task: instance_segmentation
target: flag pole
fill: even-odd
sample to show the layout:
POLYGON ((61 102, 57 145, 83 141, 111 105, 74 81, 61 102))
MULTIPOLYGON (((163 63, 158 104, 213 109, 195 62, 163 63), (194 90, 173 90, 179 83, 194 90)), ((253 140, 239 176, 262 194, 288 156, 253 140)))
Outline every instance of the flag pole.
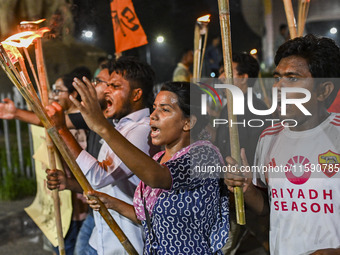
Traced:
MULTIPOLYGON (((219 11, 219 15, 220 23, 223 54, 224 68, 225 76, 228 83, 232 84, 233 75, 232 68, 232 55, 231 38, 230 21, 230 17, 229 0, 218 0, 219 11)), ((243 192, 241 187, 234 187, 234 191, 237 223, 241 225, 245 225, 245 220, 244 201, 243 192)), ((240 149, 238 129, 236 125, 229 125, 230 142, 231 152, 231 156, 238 162, 239 166, 241 161, 240 154, 240 149)), ((233 113, 233 98, 231 92, 226 88, 227 101, 228 119, 228 123, 233 123, 237 122, 237 118, 233 113)))

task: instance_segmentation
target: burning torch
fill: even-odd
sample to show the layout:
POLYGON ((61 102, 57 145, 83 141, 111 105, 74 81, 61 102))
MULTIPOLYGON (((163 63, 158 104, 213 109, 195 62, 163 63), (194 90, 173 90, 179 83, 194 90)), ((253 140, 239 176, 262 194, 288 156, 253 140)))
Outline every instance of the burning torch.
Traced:
MULTIPOLYGON (((19 36, 3 41, 0 45, 0 64, 11 81, 17 88, 31 108, 39 118, 46 129, 49 135, 60 152, 75 177, 83 189, 86 193, 93 190, 91 186, 84 175, 59 134, 53 122, 48 115, 33 86, 28 75, 23 56, 19 51, 17 47, 27 47, 32 43, 34 39, 42 36, 38 29, 38 32, 28 31, 22 32, 19 36)), ((115 234, 123 246, 129 254, 137 254, 135 249, 112 217, 103 203, 98 198, 94 197, 100 205, 100 213, 111 229, 115 234)), ((42 79, 38 82, 42 83, 42 79)), ((38 79, 35 78, 37 83, 38 79)))
POLYGON ((198 18, 195 26, 194 37, 194 51, 193 72, 193 78, 196 79, 200 79, 202 70, 203 62, 203 58, 204 58, 207 40, 208 34, 208 25, 210 21, 210 14, 209 14, 198 18))

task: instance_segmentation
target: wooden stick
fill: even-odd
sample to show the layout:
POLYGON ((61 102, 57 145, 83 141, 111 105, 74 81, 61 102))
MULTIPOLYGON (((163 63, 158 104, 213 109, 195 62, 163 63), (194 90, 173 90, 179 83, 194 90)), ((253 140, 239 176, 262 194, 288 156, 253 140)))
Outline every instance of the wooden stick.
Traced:
POLYGON ((295 18, 293 9, 291 0, 283 0, 286 16, 289 29, 290 34, 290 38, 293 39, 297 37, 297 33, 295 23, 295 18))
POLYGON ((40 95, 42 94, 40 83, 39 81, 34 67, 28 52, 27 48, 24 47, 24 51, 26 58, 28 62, 33 75, 40 95))
MULTIPOLYGON (((218 0, 220 22, 223 54, 225 76, 228 82, 232 84, 233 73, 232 70, 232 51, 231 42, 230 19, 229 0, 218 0)), ((238 162, 239 166, 241 161, 240 154, 240 147, 239 140, 238 129, 236 125, 229 125, 230 142, 231 150, 231 156, 238 162)), ((236 212, 237 223, 241 225, 245 225, 245 220, 244 201, 242 189, 241 187, 234 187, 234 191, 236 212)), ((227 99, 228 119, 228 123, 233 123, 237 122, 237 118, 233 113, 233 98, 231 92, 226 89, 227 99)))
POLYGON ((202 51, 201 61, 199 69, 199 78, 201 78, 202 70, 204 59, 207 42, 208 34, 208 27, 206 27, 206 32, 204 36, 204 41, 202 51))
POLYGON ((305 11, 304 13, 305 17, 304 18, 304 22, 302 28, 303 28, 302 31, 303 33, 304 29, 308 15, 309 11, 310 4, 310 0, 307 0, 306 3, 305 11))
MULTIPOLYGON (((27 84, 23 84, 24 81, 17 78, 17 71, 8 57, 8 56, 2 45, 0 43, 0 60, 1 66, 27 102, 32 108, 32 109, 39 118, 44 126, 47 130, 54 143, 57 147, 78 182, 86 193, 93 190, 91 186, 79 167, 68 148, 60 136, 52 121, 49 117, 37 96, 31 83, 27 84)), ((125 249, 129 254, 136 255, 138 254, 126 236, 114 220, 103 203, 96 197, 92 197, 97 201, 100 206, 100 213, 111 229, 117 237, 125 249)))
MULTIPOLYGON (((49 103, 48 98, 48 82, 45 65, 44 66, 44 61, 41 40, 41 38, 37 38, 35 45, 35 53, 38 72, 39 78, 39 84, 41 95, 42 104, 45 108, 49 103)), ((60 207, 60 202, 59 193, 58 189, 52 190, 52 195, 54 207, 54 212, 57 232, 59 255, 66 255, 64 240, 63 236, 62 221, 60 207)), ((52 169, 56 169, 55 148, 53 143, 46 129, 46 141, 49 160, 49 167, 52 169)))
POLYGON ((208 32, 208 26, 209 20, 207 21, 197 21, 195 26, 194 37, 194 51, 193 72, 193 78, 196 79, 200 79, 202 70, 205 52, 207 42, 208 32), (204 37, 204 41, 203 41, 203 37, 204 37), (203 42, 203 46, 202 44, 202 40, 203 42))
POLYGON ((199 77, 199 70, 201 54, 200 46, 201 42, 201 37, 199 24, 196 23, 194 33, 194 51, 193 70, 193 77, 194 79, 198 79, 199 77))
POLYGON ((303 0, 299 0, 298 5, 298 16, 297 31, 297 35, 300 36, 301 30, 302 19, 303 13, 303 0))
POLYGON ((42 92, 43 92, 41 96, 42 96, 42 101, 44 105, 48 105, 48 94, 50 87, 49 89, 49 84, 44 60, 42 47, 41 38, 36 38, 35 41, 35 51, 37 67, 39 79, 41 86, 42 92))
POLYGON ((310 2, 310 0, 299 0, 299 10, 298 27, 298 36, 302 36, 303 34, 306 21, 308 14, 310 2))

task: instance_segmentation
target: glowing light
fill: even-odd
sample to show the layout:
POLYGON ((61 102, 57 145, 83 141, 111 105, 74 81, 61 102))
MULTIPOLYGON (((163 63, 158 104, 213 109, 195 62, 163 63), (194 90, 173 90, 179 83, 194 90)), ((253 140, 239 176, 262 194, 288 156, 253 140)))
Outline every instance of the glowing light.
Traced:
POLYGON ((333 27, 330 29, 330 33, 332 34, 336 34, 337 32, 337 28, 333 27))
POLYGON ((93 32, 88 30, 84 30, 83 33, 83 37, 88 38, 92 38, 93 36, 93 32))
POLYGON ((216 76, 215 72, 211 72, 210 76, 213 78, 216 76))
POLYGON ((208 14, 203 16, 202 16, 197 19, 197 22, 201 22, 208 23, 210 22, 210 16, 212 15, 208 14))
POLYGON ((164 38, 163 36, 157 36, 156 41, 161 44, 162 43, 163 43, 165 39, 164 38))
POLYGON ((250 52, 251 55, 256 55, 257 53, 257 49, 252 49, 250 52))

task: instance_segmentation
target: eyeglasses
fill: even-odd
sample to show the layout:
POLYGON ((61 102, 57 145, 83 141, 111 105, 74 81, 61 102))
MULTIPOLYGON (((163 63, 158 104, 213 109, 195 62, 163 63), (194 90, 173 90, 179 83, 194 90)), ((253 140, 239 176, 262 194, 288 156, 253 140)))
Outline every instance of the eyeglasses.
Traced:
POLYGON ((52 94, 56 95, 57 96, 62 92, 68 92, 68 90, 53 89, 52 90, 52 94))
POLYGON ((108 82, 104 81, 99 78, 93 78, 91 81, 94 86, 96 86, 101 83, 106 83, 104 84, 109 85, 108 82))

